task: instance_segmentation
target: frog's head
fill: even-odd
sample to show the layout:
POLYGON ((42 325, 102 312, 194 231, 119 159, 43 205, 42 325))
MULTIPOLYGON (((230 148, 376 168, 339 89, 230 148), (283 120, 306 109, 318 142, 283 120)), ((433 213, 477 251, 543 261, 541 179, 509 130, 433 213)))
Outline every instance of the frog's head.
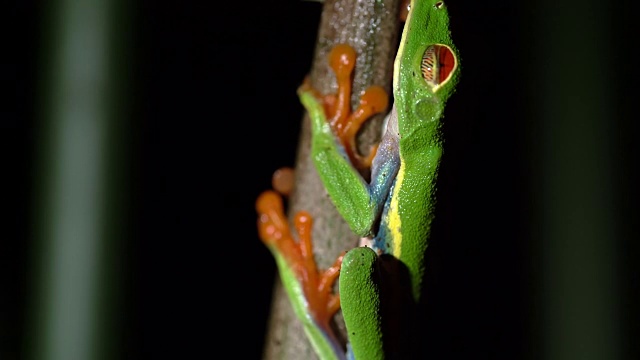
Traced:
POLYGON ((436 127, 440 120, 445 103, 453 92, 459 76, 460 68, 458 53, 450 38, 449 17, 444 1, 424 0, 411 0, 410 7, 399 48, 394 67, 394 97, 401 122, 399 131, 409 131, 420 124, 415 124, 415 120, 424 125, 433 122, 436 127))

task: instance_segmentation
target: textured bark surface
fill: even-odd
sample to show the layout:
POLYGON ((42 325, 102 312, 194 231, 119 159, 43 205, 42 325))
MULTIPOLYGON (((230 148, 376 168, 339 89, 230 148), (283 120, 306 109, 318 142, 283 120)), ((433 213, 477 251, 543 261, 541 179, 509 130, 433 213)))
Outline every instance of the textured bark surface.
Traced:
MULTIPOLYGON (((310 73, 312 85, 322 93, 335 92, 337 87, 334 74, 328 66, 327 55, 335 44, 346 43, 354 47, 358 56, 354 73, 352 105, 356 106, 359 101, 359 94, 370 85, 382 85, 390 94, 394 59, 401 24, 398 17, 400 0, 325 0, 323 7, 313 62, 310 73)), ((320 269, 324 269, 331 265, 340 253, 357 245, 359 239, 350 229, 335 209, 321 183, 310 157, 310 121, 304 114, 295 167, 296 183, 289 204, 289 218, 298 211, 305 210, 313 216, 314 255, 320 269)), ((264 359, 317 359, 300 323, 296 318, 279 278, 277 278, 274 288, 271 313, 265 342, 264 359)), ((359 147, 363 153, 379 140, 383 116, 379 115, 367 122, 359 135, 359 147)), ((337 335, 344 340, 345 330, 340 311, 334 321, 337 335)))

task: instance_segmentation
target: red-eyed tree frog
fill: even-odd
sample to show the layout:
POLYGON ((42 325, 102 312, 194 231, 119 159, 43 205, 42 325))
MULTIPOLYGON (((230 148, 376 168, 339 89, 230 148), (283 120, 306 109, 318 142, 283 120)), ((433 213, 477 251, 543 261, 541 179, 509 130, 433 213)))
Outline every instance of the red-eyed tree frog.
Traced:
POLYGON ((355 136, 361 124, 370 116, 387 109, 386 94, 374 86, 363 93, 359 107, 352 112, 349 106, 351 73, 356 53, 347 45, 335 46, 329 60, 338 80, 339 88, 337 95, 321 96, 305 82, 297 92, 312 122, 312 157, 323 184, 336 207, 354 232, 366 240, 366 244, 340 255, 332 267, 323 272, 318 271, 314 262, 310 236, 311 218, 307 213, 298 213, 294 222, 300 238, 297 243, 288 227, 281 196, 274 191, 267 191, 260 195, 257 204, 260 236, 274 255, 285 288, 312 344, 321 359, 352 359, 361 360, 398 358, 397 346, 389 345, 398 334, 385 334, 393 325, 396 314, 385 311, 386 302, 408 309, 399 313, 410 318, 412 306, 420 300, 425 266, 425 253, 430 238, 436 200, 436 181, 443 150, 441 127, 445 104, 454 91, 460 72, 460 61, 450 36, 448 12, 444 2, 432 0, 411 0, 394 65, 393 84, 393 103, 380 144, 372 152, 375 156, 360 157, 355 147, 355 136), (341 307, 349 338, 345 350, 329 326, 332 316, 341 307), (399 271, 398 284, 386 285, 380 279, 382 258, 393 260, 382 264, 386 271, 399 271), (359 170, 371 165, 371 181, 365 181, 359 170), (331 291, 332 285, 339 275, 339 297, 331 291))

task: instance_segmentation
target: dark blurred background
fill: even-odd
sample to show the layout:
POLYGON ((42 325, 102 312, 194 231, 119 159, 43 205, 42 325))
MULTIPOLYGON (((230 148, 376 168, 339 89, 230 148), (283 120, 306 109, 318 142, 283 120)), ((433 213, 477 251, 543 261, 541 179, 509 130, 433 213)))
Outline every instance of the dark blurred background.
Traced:
MULTIPOLYGON (((58 213, 50 198, 55 198, 57 153, 55 134, 60 132, 57 77, 64 43, 58 39, 62 13, 74 2, 12 1, 4 9, 4 81, 2 147, 5 186, 3 226, 5 230, 0 250, 0 359, 52 359, 77 343, 61 335, 62 346, 47 343, 59 329, 47 323, 47 311, 65 307, 64 296, 54 297, 55 257, 75 261, 89 253, 107 267, 97 272, 99 354, 113 359, 218 358, 226 350, 242 358, 260 359, 275 273, 274 262, 256 234, 254 200, 261 191, 270 187, 270 175, 280 166, 293 166, 302 115, 295 91, 311 64, 322 4, 308 1, 262 2, 116 1, 107 20, 114 32, 104 52, 81 52, 80 68, 109 59, 108 83, 113 91, 107 103, 109 137, 100 138, 108 165, 98 173, 108 180, 106 202, 113 206, 101 225, 110 240, 81 253, 60 256, 47 235, 58 213), (63 304, 47 305, 51 298, 63 304)), ((435 358, 498 359, 631 359, 640 356, 638 315, 639 287, 637 253, 637 112, 632 92, 638 81, 632 2, 569 1, 529 4, 506 1, 449 1, 453 38, 461 53, 463 67, 461 84, 449 104, 446 117, 446 160, 442 170, 446 241, 435 241, 430 249, 433 314, 426 343, 435 358)), ((82 26, 100 26, 99 22, 81 23, 69 33, 92 38, 82 26)), ((78 142, 80 149, 92 150, 92 141, 78 142)), ((84 310, 67 303, 71 314, 84 310)))

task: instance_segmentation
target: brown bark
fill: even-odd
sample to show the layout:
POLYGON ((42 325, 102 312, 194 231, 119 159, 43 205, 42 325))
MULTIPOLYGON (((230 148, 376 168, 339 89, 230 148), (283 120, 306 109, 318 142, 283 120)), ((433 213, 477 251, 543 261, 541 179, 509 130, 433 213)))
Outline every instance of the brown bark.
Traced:
MULTIPOLYGON (((354 75, 352 101, 354 107, 358 104, 360 92, 372 85, 378 85, 390 92, 394 59, 401 22, 398 17, 400 0, 325 0, 323 7, 313 62, 310 73, 311 84, 322 93, 336 92, 335 76, 328 66, 327 55, 335 44, 346 43, 354 47, 358 56, 354 75)), ((296 182, 289 204, 289 217, 303 209, 313 216, 314 255, 320 269, 324 269, 331 265, 340 253, 357 245, 359 239, 350 229, 335 209, 323 187, 310 157, 310 126, 308 117, 304 114, 295 167, 296 182)), ((274 288, 272 306, 263 356, 264 360, 283 359, 317 359, 300 323, 296 318, 279 278, 277 278, 274 288)), ((364 153, 379 140, 383 116, 379 115, 367 122, 359 135, 359 147, 364 153)), ((344 324, 340 312, 335 317, 335 329, 339 337, 345 338, 344 324)))

